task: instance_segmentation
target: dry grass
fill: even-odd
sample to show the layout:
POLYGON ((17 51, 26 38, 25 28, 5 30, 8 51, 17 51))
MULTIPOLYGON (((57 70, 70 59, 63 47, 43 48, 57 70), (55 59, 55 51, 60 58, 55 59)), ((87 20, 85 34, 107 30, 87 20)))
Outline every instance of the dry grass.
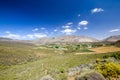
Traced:
POLYGON ((94 52, 83 52, 77 53, 74 55, 87 54, 98 54, 103 53, 116 52, 120 51, 120 48, 113 46, 110 46, 106 47, 101 47, 89 49, 90 50, 94 52))
POLYGON ((120 51, 120 48, 114 46, 110 46, 108 47, 101 47, 90 49, 91 50, 95 52, 96 53, 102 53, 115 52, 120 51))

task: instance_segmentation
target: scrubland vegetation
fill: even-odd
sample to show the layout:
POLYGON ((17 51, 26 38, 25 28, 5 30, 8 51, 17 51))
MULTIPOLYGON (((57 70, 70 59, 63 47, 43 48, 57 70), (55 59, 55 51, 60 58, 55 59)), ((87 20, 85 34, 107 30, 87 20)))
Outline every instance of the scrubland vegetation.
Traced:
POLYGON ((85 68, 86 72, 88 72, 92 70, 92 71, 96 71, 102 74, 106 79, 119 78, 120 74, 120 53, 119 51, 115 52, 108 52, 100 54, 99 54, 94 51, 91 50, 98 47, 104 47, 102 46, 109 48, 109 46, 115 46, 119 47, 118 44, 118 42, 113 44, 114 43, 96 43, 78 44, 73 44, 59 45, 55 44, 43 45, 37 45, 25 44, 11 43, 1 42, 0 45, 0 80, 42 80, 41 78, 48 75, 52 77, 53 79, 58 80, 71 80, 69 74, 72 74, 74 78, 72 79, 75 80, 76 75, 77 76, 80 76, 80 73, 82 69, 84 71, 85 68), (92 53, 90 54, 84 54, 76 55, 76 53, 92 53), (80 65, 84 66, 84 69, 80 67, 82 66, 80 65), (90 66, 86 65, 88 64, 92 65, 90 66))

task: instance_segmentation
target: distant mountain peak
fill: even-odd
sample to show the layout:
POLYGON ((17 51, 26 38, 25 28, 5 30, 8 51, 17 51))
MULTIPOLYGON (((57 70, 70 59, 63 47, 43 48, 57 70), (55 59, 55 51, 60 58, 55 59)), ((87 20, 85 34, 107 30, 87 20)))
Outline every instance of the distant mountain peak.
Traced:
POLYGON ((61 43, 75 43, 88 42, 98 42, 98 40, 97 39, 85 36, 81 36, 69 35, 62 35, 64 36, 60 36, 52 38, 42 38, 37 40, 37 43, 40 44, 48 44, 61 43))
POLYGON ((111 42, 115 42, 119 40, 120 40, 120 35, 113 35, 115 36, 111 36, 103 40, 106 41, 111 42))
POLYGON ((5 41, 14 40, 10 38, 0 37, 0 41, 5 41))

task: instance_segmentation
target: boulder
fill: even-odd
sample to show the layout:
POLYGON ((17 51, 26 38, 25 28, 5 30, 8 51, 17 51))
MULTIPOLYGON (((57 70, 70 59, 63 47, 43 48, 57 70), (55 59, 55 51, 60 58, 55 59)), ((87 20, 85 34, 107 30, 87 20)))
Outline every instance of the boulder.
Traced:
POLYGON ((78 76, 74 79, 77 80, 106 80, 103 75, 97 72, 92 72, 88 73, 85 73, 85 74, 81 76, 78 76))

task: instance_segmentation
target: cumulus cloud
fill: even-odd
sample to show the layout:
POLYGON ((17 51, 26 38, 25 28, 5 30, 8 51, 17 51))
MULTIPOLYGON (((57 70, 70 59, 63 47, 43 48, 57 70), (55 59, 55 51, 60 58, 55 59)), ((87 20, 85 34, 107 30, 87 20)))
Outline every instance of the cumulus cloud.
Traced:
POLYGON ((7 33, 3 36, 1 37, 3 37, 15 39, 20 39, 22 37, 20 35, 11 33, 10 31, 6 31, 5 33, 7 33))
POLYGON ((69 26, 73 24, 73 23, 74 22, 70 22, 66 24, 69 26))
POLYGON ((82 28, 79 27, 76 29, 80 30, 82 28))
POLYGON ((64 26, 61 27, 63 28, 70 28, 70 26, 68 25, 64 26))
POLYGON ((25 38, 28 38, 33 39, 34 37, 34 35, 32 34, 27 34, 25 38))
POLYGON ((110 32, 116 32, 120 31, 120 29, 114 29, 112 30, 108 31, 110 32))
POLYGON ((65 29, 61 31, 63 33, 67 35, 68 35, 72 34, 76 32, 76 30, 70 29, 65 29))
POLYGON ((95 8, 91 10, 91 13, 96 13, 104 11, 102 8, 95 8))
POLYGON ((34 33, 35 38, 40 38, 47 37, 47 35, 46 34, 38 33, 34 33))
POLYGON ((66 29, 70 28, 73 24, 73 22, 69 22, 65 25, 61 27, 66 29))
POLYGON ((39 30, 40 29, 36 28, 31 31, 35 32, 39 30))
POLYGON ((14 34, 9 31, 7 31, 6 30, 5 35, 1 36, 4 37, 14 39, 22 39, 20 40, 25 39, 33 39, 40 38, 47 37, 47 35, 42 33, 36 33, 28 34, 24 35, 14 34))
POLYGON ((78 26, 84 26, 88 25, 88 21, 84 20, 82 22, 81 20, 78 24, 78 26))
POLYGON ((54 28, 54 32, 57 32, 59 30, 55 29, 54 28))
POLYGON ((31 39, 40 38, 47 37, 47 35, 42 33, 34 33, 32 34, 28 34, 27 33, 26 38, 31 39))

